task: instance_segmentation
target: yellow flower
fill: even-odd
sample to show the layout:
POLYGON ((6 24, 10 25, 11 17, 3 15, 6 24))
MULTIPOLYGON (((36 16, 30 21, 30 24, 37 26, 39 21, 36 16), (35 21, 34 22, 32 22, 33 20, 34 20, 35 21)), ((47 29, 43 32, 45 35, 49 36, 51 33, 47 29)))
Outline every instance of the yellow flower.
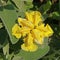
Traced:
POLYGON ((21 27, 21 31, 20 29, 21 34, 23 37, 27 35, 30 31, 30 28, 25 27, 21 27))
POLYGON ((13 35, 17 38, 21 38, 22 35, 24 37, 23 40, 24 43, 21 45, 22 50, 28 51, 32 52, 37 50, 38 49, 38 45, 37 47, 36 43, 39 44, 44 44, 44 38, 47 37, 51 36, 53 34, 53 30, 51 29, 50 25, 47 24, 45 27, 45 23, 44 25, 43 21, 41 17, 42 16, 40 12, 36 11, 31 11, 33 12, 27 12, 25 13, 26 17, 26 19, 22 18, 19 17, 18 20, 18 24, 15 24, 12 29, 12 35, 13 35))
POLYGON ((25 43, 21 45, 21 47, 24 51, 28 51, 32 52, 36 51, 38 47, 36 47, 38 46, 34 44, 26 46, 25 43))
POLYGON ((16 38, 20 39, 18 38, 21 38, 21 33, 20 32, 21 28, 17 25, 19 24, 15 24, 12 29, 12 36, 13 34, 16 38))
POLYGON ((34 26, 31 22, 26 20, 27 19, 23 19, 19 18, 18 21, 19 25, 22 24, 20 25, 24 26, 31 28, 34 28, 34 26))
POLYGON ((41 35, 39 30, 37 29, 33 29, 32 32, 34 39, 36 43, 43 44, 43 38, 45 38, 41 36, 43 35, 41 35))
POLYGON ((38 26, 38 23, 41 22, 42 22, 41 15, 41 13, 37 11, 32 11, 34 12, 27 12, 25 13, 26 15, 27 20, 31 22, 36 26, 38 26))
POLYGON ((33 43, 33 38, 30 32, 27 37, 27 38, 24 39, 24 43, 21 45, 21 47, 23 50, 33 52, 31 51, 36 51, 38 47, 36 47, 38 46, 33 43))
POLYGON ((48 23, 45 28, 46 29, 45 32, 46 30, 45 35, 47 37, 52 36, 53 32, 54 33, 50 26, 49 25, 48 23))

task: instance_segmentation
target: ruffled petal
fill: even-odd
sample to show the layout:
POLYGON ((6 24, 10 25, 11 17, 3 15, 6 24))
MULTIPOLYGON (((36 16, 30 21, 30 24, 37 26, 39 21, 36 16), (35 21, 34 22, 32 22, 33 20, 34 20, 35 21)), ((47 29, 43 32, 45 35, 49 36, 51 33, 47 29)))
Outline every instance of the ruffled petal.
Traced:
POLYGON ((38 23, 42 23, 41 13, 37 11, 35 11, 34 14, 34 25, 37 26, 40 24, 38 23))
POLYGON ((30 12, 27 12, 25 13, 27 20, 33 23, 34 21, 34 16, 33 18, 34 14, 34 11, 30 12))
POLYGON ((45 36, 47 37, 52 36, 54 32, 53 31, 51 27, 49 27, 51 26, 47 24, 45 28, 45 36))
POLYGON ((22 27, 20 31, 23 37, 27 35, 30 31, 30 28, 26 27, 22 27))
POLYGON ((38 26, 38 24, 42 22, 41 13, 37 11, 32 11, 34 12, 27 12, 25 13, 27 20, 31 22, 36 26, 38 26))
POLYGON ((23 21, 27 19, 19 18, 18 19, 18 24, 22 27, 24 27, 24 24, 20 23, 23 21))
POLYGON ((17 25, 19 24, 15 24, 12 29, 12 36, 13 34, 16 38, 20 39, 18 38, 21 38, 21 33, 20 32, 21 28, 17 25))
POLYGON ((39 44, 43 44, 43 40, 44 36, 42 38, 42 34, 39 33, 41 32, 37 29, 33 29, 32 32, 34 39, 35 42, 39 44))
POLYGON ((33 38, 31 33, 30 32, 24 40, 24 44, 25 42, 28 46, 29 45, 33 44, 33 38))
POLYGON ((30 28, 34 28, 34 26, 31 22, 26 20, 27 19, 22 20, 20 17, 18 20, 19 24, 22 24, 20 25, 25 26, 30 28))
POLYGON ((33 52, 37 50, 38 48, 38 46, 34 44, 33 44, 26 46, 25 43, 21 45, 22 50, 27 51, 33 52))
POLYGON ((37 29, 41 30, 39 31, 44 31, 45 29, 45 25, 46 24, 42 23, 38 26, 37 25, 37 29))
POLYGON ((36 46, 33 42, 33 38, 30 32, 28 35, 24 40, 24 42, 21 46, 22 49, 26 51, 36 51, 37 49, 37 44, 36 46))

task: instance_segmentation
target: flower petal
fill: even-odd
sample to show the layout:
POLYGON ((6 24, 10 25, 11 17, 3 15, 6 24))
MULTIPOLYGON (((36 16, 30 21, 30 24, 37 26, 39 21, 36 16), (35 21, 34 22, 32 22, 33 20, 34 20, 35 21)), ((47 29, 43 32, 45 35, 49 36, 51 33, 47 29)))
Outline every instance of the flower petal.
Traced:
POLYGON ((40 38, 40 31, 36 29, 33 29, 32 31, 33 37, 37 39, 38 41, 40 38))
POLYGON ((33 43, 33 38, 30 32, 28 35, 24 40, 24 44, 21 45, 21 48, 26 51, 36 51, 37 50, 37 46, 33 43))
POLYGON ((22 27, 20 31, 21 32, 23 37, 27 35, 30 31, 30 28, 26 27, 22 27))
POLYGON ((25 43, 21 45, 22 50, 27 51, 33 52, 37 50, 38 48, 38 46, 34 44, 33 44, 26 46, 25 43))
POLYGON ((42 23, 38 26, 37 25, 37 29, 39 29, 41 31, 45 30, 45 26, 44 25, 46 24, 42 23))
POLYGON ((53 32, 54 33, 51 27, 49 27, 51 26, 47 24, 45 28, 47 28, 44 30, 46 30, 45 34, 47 37, 52 36, 53 32))
POLYGON ((42 22, 41 13, 37 11, 35 11, 34 14, 34 22, 35 26, 39 26, 37 25, 42 22))
POLYGON ((19 24, 15 24, 12 29, 12 36, 13 34, 16 38, 20 39, 18 38, 21 38, 21 33, 20 32, 21 28, 17 25, 19 24))
POLYGON ((44 42, 44 38, 42 37, 40 37, 40 40, 36 40, 35 38, 35 42, 38 44, 41 44, 41 46, 44 42))
POLYGON ((24 42, 27 44, 25 45, 29 45, 33 44, 33 38, 31 33, 29 33, 25 39, 24 38, 24 42))
POLYGON ((22 20, 21 18, 18 19, 19 25, 20 23, 23 27, 24 26, 31 28, 34 28, 34 25, 29 21, 28 21, 25 19, 22 20))
POLYGON ((42 37, 39 30, 37 29, 33 29, 32 32, 34 39, 35 37, 34 41, 39 44, 43 44, 43 40, 44 36, 42 37))
POLYGON ((34 11, 30 12, 27 12, 25 13, 27 20, 33 23, 34 21, 34 16, 33 18, 34 14, 34 11))

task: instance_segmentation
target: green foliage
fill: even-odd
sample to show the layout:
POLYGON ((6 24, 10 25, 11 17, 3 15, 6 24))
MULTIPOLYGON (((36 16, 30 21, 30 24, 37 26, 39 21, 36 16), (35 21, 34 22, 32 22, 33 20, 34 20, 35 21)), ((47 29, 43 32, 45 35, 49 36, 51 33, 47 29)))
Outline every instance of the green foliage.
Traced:
POLYGON ((3 52, 6 57, 6 60, 8 58, 9 54, 9 44, 7 40, 6 43, 6 44, 3 48, 3 52))
POLYGON ((54 19, 59 20, 60 18, 60 16, 59 12, 54 12, 50 14, 50 18, 51 17, 54 19))
POLYGON ((46 54, 49 50, 49 46, 43 46, 39 47, 39 49, 35 52, 26 52, 22 50, 15 56, 14 56, 13 60, 17 58, 18 58, 18 60, 19 60, 19 58, 20 56, 20 59, 25 60, 36 60, 40 58, 46 54), (42 53, 42 51, 43 51, 43 52, 42 53), (16 58, 16 56, 17 56, 17 57, 16 58))
POLYGON ((0 11, 0 16, 5 26, 10 37, 10 39, 12 43, 16 43, 18 40, 16 38, 12 37, 12 31, 11 33, 12 27, 15 23, 15 21, 17 18, 17 14, 15 10, 14 9, 13 5, 9 3, 8 4, 8 5, 1 8, 4 10, 0 11))
POLYGON ((41 7, 40 5, 40 10, 43 14, 47 14, 45 13, 50 9, 52 4, 50 0, 48 0, 46 4, 43 4, 41 7))
POLYGON ((12 1, 14 4, 18 9, 17 8, 18 14, 18 16, 22 16, 23 17, 24 16, 24 12, 28 10, 33 7, 32 1, 34 0, 12 0, 12 1))
POLYGON ((47 0, 44 4, 44 1, 39 3, 40 2, 35 2, 35 0, 34 1, 32 0, 0 0, 0 60, 37 60, 41 58, 43 58, 40 60, 48 60, 46 59, 51 60, 55 60, 56 58, 59 60, 60 58, 59 54, 60 56, 60 48, 59 47, 60 45, 57 45, 59 42, 60 44, 60 41, 57 41, 60 40, 59 35, 60 37, 60 28, 59 30, 60 26, 60 11, 59 13, 60 6, 60 0, 59 1, 59 2, 54 3, 54 4, 49 0, 47 0), (19 16, 24 17, 25 17, 24 13, 27 11, 31 11, 29 10, 37 10, 41 12, 43 17, 42 17, 45 23, 49 23, 52 27, 53 28, 55 33, 54 34, 53 38, 51 38, 52 42, 51 40, 50 42, 50 38, 49 41, 51 44, 50 43, 50 47, 48 45, 48 43, 47 45, 48 39, 47 38, 43 39, 45 40, 45 44, 39 47, 39 49, 35 52, 26 52, 22 50, 21 51, 22 38, 20 39, 19 40, 12 36, 12 31, 11 33, 12 27, 16 22, 16 21, 19 16), (55 47, 53 46, 56 44, 58 47, 58 49, 55 47), (34 3, 37 3, 35 6, 34 3), (53 40, 56 40, 56 42, 53 41, 53 40), (53 53, 50 52, 54 51, 53 52, 53 53), (47 55, 46 55, 47 53, 49 54, 47 55), (58 6, 59 4, 59 8, 58 6), (49 53, 47 52, 49 51, 49 53), (45 54, 46 56, 44 56, 45 54), (53 8, 54 7, 56 8, 53 8), (55 39, 56 38, 58 39, 55 39), (50 48, 51 47, 51 50, 50 48), (57 54, 57 57, 56 56, 57 54))

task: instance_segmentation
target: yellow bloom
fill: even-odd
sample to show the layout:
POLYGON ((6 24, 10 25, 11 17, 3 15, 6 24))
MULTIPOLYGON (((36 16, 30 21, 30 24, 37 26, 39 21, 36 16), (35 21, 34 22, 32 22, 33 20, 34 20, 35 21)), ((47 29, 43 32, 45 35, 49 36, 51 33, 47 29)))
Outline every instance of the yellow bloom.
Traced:
POLYGON ((37 29, 33 29, 32 32, 34 38, 36 43, 43 44, 43 38, 45 38, 41 36, 43 35, 41 35, 39 30, 37 29))
POLYGON ((36 51, 38 47, 36 47, 38 46, 33 43, 33 38, 30 32, 27 37, 27 38, 24 39, 24 42, 21 46, 22 49, 26 51, 36 51))
POLYGON ((52 36, 53 32, 54 33, 52 29, 48 23, 45 27, 44 25, 46 24, 41 23, 43 24, 41 24, 36 28, 40 30, 41 37, 42 36, 47 37, 52 36))
POLYGON ((23 25, 30 28, 34 28, 34 26, 31 22, 26 20, 27 19, 23 19, 19 18, 18 20, 19 26, 21 23, 22 27, 23 25))
POLYGON ((42 22, 41 13, 37 11, 35 11, 34 14, 34 25, 37 26, 38 26, 39 22, 41 23, 42 22))
POLYGON ((26 20, 22 18, 18 18, 18 23, 21 27, 25 26, 20 22, 26 20))
POLYGON ((21 45, 22 50, 28 51, 32 52, 37 50, 38 48, 38 46, 34 43, 40 44, 44 44, 44 38, 47 37, 51 36, 53 34, 53 30, 51 28, 47 23, 46 27, 44 23, 43 22, 43 21, 41 17, 41 13, 37 11, 34 11, 30 12, 26 12, 25 15, 26 15, 26 19, 22 18, 18 18, 18 24, 15 24, 12 29, 12 35, 13 35, 17 38, 21 38, 22 35, 24 37, 23 40, 24 43, 21 45))
POLYGON ((52 36, 53 32, 54 33, 50 26, 47 24, 45 28, 46 29, 45 36, 48 36, 46 37, 52 36))
POLYGON ((32 52, 36 51, 38 47, 36 47, 38 46, 34 44, 26 46, 25 43, 21 45, 21 47, 24 51, 28 51, 32 52))
POLYGON ((26 27, 21 27, 21 30, 20 31, 23 37, 27 35, 30 31, 30 28, 26 27))
POLYGON ((34 11, 32 12, 27 12, 25 13, 26 17, 27 20, 33 23, 34 21, 34 11))
POLYGON ((12 36, 13 34, 16 38, 20 39, 18 38, 21 38, 21 33, 20 32, 21 28, 17 25, 19 24, 15 24, 12 29, 12 36))
POLYGON ((41 13, 37 11, 32 11, 34 12, 26 12, 26 16, 27 20, 31 22, 36 26, 38 26, 38 23, 41 22, 42 22, 41 15, 41 13))

